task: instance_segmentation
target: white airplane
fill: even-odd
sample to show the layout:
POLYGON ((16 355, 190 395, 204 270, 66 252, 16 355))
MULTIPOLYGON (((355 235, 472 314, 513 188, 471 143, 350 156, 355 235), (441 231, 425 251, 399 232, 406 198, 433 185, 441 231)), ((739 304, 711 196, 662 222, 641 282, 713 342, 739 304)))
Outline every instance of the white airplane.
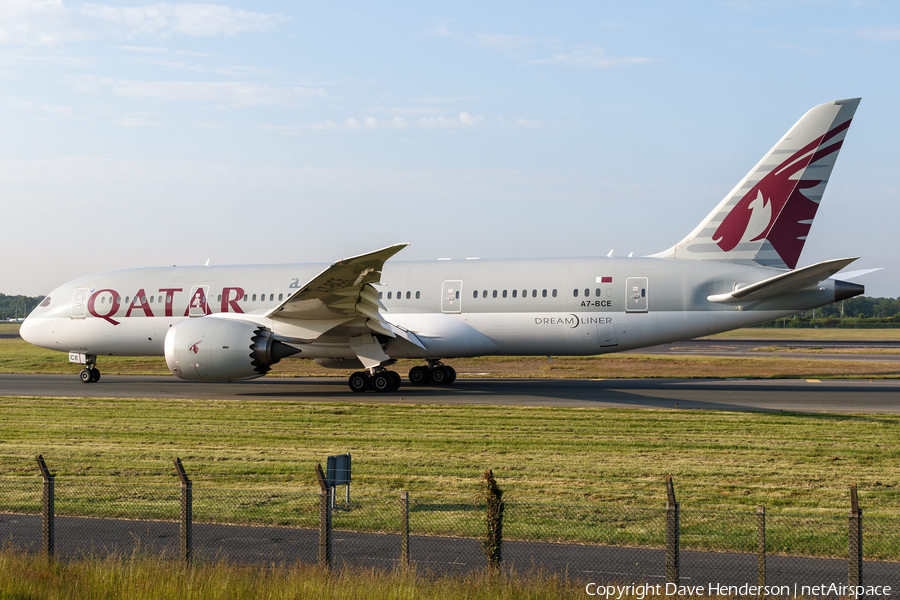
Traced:
POLYGON ((184 380, 212 382, 254 379, 265 375, 275 363, 291 355, 312 359, 327 367, 360 369, 348 378, 352 391, 394 392, 401 385, 401 376, 387 368, 400 358, 422 359, 425 364, 411 368, 411 384, 451 384, 456 371, 440 362, 446 358, 491 355, 595 355, 667 343, 765 322, 864 293, 864 287, 831 277, 856 259, 837 259, 795 268, 859 99, 823 103, 807 112, 689 235, 666 251, 640 258, 566 258, 387 262, 408 244, 398 244, 326 265, 306 264, 139 268, 102 273, 76 279, 52 291, 21 326, 21 336, 32 344, 69 353, 69 361, 85 365, 79 376, 85 382, 98 382, 97 356, 164 356, 171 372, 184 380))

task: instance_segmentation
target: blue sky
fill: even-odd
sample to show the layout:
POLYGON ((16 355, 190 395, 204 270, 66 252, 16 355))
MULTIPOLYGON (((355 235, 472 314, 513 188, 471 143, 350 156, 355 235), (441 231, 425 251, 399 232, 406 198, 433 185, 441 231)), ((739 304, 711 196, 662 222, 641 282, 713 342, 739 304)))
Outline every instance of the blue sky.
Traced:
POLYGON ((0 293, 36 295, 83 274, 133 266, 215 263, 328 262, 406 240, 412 244, 397 259, 492 257, 640 255, 664 250, 687 234, 806 110, 824 101, 863 97, 799 264, 847 256, 863 256, 852 268, 886 267, 861 279, 870 295, 900 297, 900 258, 895 250, 900 192, 895 173, 900 57, 900 7, 885 1, 579 2, 555 5, 522 2, 298 3, 294 2, 170 3, 0 0, 0 188, 4 217, 0 293))

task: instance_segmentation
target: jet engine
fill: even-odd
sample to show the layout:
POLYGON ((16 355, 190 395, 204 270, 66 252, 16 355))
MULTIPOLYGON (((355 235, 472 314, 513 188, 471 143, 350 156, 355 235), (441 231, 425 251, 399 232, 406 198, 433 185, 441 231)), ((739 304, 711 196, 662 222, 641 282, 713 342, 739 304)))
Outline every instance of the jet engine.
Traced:
POLYGON ((216 382, 253 379, 265 375, 271 367, 283 358, 299 353, 299 349, 274 339, 271 330, 258 324, 246 321, 213 317, 201 317, 182 321, 170 327, 165 340, 165 356, 168 367, 173 374, 184 380, 216 382))

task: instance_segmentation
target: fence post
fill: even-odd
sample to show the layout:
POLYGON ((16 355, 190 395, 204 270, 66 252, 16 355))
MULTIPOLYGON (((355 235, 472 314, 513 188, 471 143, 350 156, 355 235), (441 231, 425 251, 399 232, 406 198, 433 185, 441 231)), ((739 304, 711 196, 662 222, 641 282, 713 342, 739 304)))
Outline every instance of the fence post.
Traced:
POLYGON ((180 479, 181 485, 180 520, 180 557, 186 564, 190 565, 192 561, 192 483, 186 474, 185 470, 179 458, 175 457, 174 461, 175 467, 180 479))
POLYGON ((765 514, 765 506, 757 506, 757 543, 758 565, 758 585, 764 588, 766 584, 766 537, 765 514))
POLYGON ((55 551, 54 510, 55 491, 54 486, 54 477, 50 472, 41 454, 36 457, 43 480, 42 501, 42 551, 48 559, 52 559, 55 551))
POLYGON ((317 464, 315 470, 320 487, 319 526, 319 537, 318 560, 319 564, 327 569, 331 569, 332 557, 332 532, 331 489, 327 484, 325 475, 322 469, 321 464, 317 464))
POLYGON ((667 475, 665 479, 667 491, 666 516, 666 532, 665 577, 667 583, 673 583, 677 585, 679 581, 679 548, 680 526, 679 504, 676 501, 673 481, 671 475, 667 475))
POLYGON ((406 568, 410 565, 409 544, 409 492, 404 490, 401 494, 401 526, 400 531, 401 535, 400 546, 400 564, 402 568, 406 568))
POLYGON ((859 507, 857 492, 857 486, 855 483, 850 486, 851 502, 851 508, 849 514, 848 557, 848 586, 863 586, 863 522, 862 511, 859 507))

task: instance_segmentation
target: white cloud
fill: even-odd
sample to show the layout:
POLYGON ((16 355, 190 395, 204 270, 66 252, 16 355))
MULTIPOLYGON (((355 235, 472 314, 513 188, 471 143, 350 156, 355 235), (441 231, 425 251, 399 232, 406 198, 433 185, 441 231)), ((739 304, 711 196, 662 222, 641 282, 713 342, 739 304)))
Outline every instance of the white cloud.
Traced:
POLYGON ((612 56, 603 48, 595 46, 593 47, 578 47, 567 53, 556 53, 547 59, 535 59, 530 62, 534 64, 554 64, 596 69, 604 69, 617 67, 641 65, 656 61, 658 58, 646 57, 626 57, 612 56))
POLYGON ((859 37, 879 42, 887 42, 900 40, 900 27, 892 26, 878 26, 876 27, 871 27, 859 30, 856 32, 856 36, 859 37))
POLYGON ((418 122, 418 126, 424 128, 456 129, 462 127, 471 127, 482 121, 484 117, 478 116, 473 117, 469 113, 464 111, 460 114, 458 118, 436 117, 421 118, 418 122))
POLYGON ((454 33, 442 27, 426 32, 432 35, 454 38, 468 44, 474 44, 501 52, 509 56, 522 59, 549 54, 549 58, 529 58, 531 64, 553 64, 603 69, 615 67, 642 65, 659 59, 649 57, 627 57, 611 56, 603 47, 584 45, 575 46, 568 52, 561 52, 557 50, 563 43, 555 38, 525 36, 517 34, 483 33, 471 35, 454 33))
MULTIPOLYGON (((483 116, 473 116, 464 110, 458 117, 422 117, 417 120, 410 121, 402 116, 395 116, 390 119, 379 120, 373 117, 367 117, 361 120, 354 117, 347 118, 342 122, 335 122, 330 120, 306 126, 303 128, 322 130, 392 130, 425 129, 442 129, 449 130, 463 128, 471 128, 485 121, 483 116)), ((295 135, 299 133, 299 128, 282 126, 262 125, 260 129, 276 131, 286 135, 295 135)))
POLYGON ((76 79, 79 91, 96 91, 98 87, 106 87, 119 97, 138 99, 142 98, 169 101, 185 101, 210 102, 227 107, 280 106, 295 108, 308 103, 310 99, 327 97, 325 90, 299 87, 287 88, 277 88, 249 82, 209 82, 117 80, 84 77, 76 79))
POLYGON ((532 129, 539 128, 543 126, 542 122, 536 119, 532 120, 521 118, 517 119, 517 124, 524 127, 532 129))
POLYGON ((287 19, 284 15, 249 12, 215 4, 197 3, 168 4, 160 3, 135 7, 119 7, 95 4, 85 4, 78 8, 69 8, 60 0, 3 0, 0 4, 0 45, 51 46, 105 36, 129 38, 142 35, 167 36, 174 34, 197 36, 232 35, 240 33, 266 30, 287 19))
POLYGON ((513 52, 537 45, 555 44, 559 44, 559 41, 551 38, 535 38, 514 34, 475 34, 474 38, 480 45, 504 52, 513 52))
MULTIPOLYGON (((31 101, 11 96, 0 96, 0 106, 13 110, 34 111, 41 111, 48 114, 57 119, 67 119, 71 117, 74 111, 71 107, 65 106, 59 106, 48 103, 35 103, 31 101)), ((45 117, 38 120, 49 120, 45 117)))
POLYGON ((83 5, 80 12, 90 19, 112 25, 119 31, 129 36, 144 34, 164 34, 172 32, 194 36, 231 35, 244 32, 265 30, 286 19, 283 15, 255 13, 218 5, 197 3, 169 4, 158 3, 151 5, 135 7, 117 7, 89 4, 83 5))
POLYGON ((117 120, 116 124, 127 127, 135 127, 158 126, 159 124, 142 118, 132 117, 125 117, 117 120))

